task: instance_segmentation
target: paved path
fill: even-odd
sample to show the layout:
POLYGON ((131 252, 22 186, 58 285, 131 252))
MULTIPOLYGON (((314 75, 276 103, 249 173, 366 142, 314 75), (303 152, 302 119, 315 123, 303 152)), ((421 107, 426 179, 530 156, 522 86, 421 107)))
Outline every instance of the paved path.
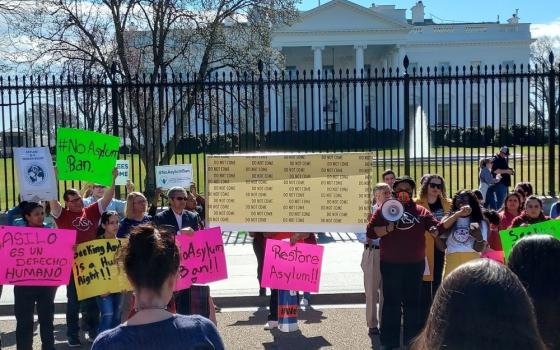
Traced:
MULTIPOLYGON (((365 324, 365 311, 362 305, 352 305, 347 308, 318 307, 315 309, 304 312, 300 311, 299 318, 299 324, 300 330, 292 333, 283 333, 277 330, 271 331, 265 331, 262 326, 266 322, 267 309, 257 309, 246 311, 225 310, 217 315, 219 331, 223 339, 227 349, 238 349, 242 350, 257 349, 273 350, 282 349, 294 350, 299 349, 311 350, 324 349, 354 349, 358 350, 371 349, 379 349, 379 338, 370 338, 367 334, 367 328, 365 324)), ((3 333, 3 349, 15 350, 15 320, 0 320, 0 328, 3 333)), ((55 323, 55 329, 56 349, 69 349, 66 345, 64 318, 56 318, 55 323)), ((40 349, 40 342, 37 328, 33 349, 40 349)), ((89 349, 89 345, 81 348, 85 350, 89 349)))
MULTIPOLYGON (((324 260, 322 272, 320 294, 336 294, 363 293, 363 278, 360 263, 363 250, 363 245, 359 243, 353 233, 329 232, 319 235, 319 243, 325 246, 324 260)), ((252 247, 252 238, 245 234, 224 232, 225 249, 228 266, 228 279, 210 284, 213 297, 241 297, 258 295, 258 282, 256 278, 256 259, 252 247)), ((0 305, 4 305, 0 314, 9 315, 9 305, 13 305, 13 286, 4 286, 4 291, 0 300, 0 305)), ((65 286, 60 286, 57 291, 55 303, 66 303, 66 293, 65 286)))

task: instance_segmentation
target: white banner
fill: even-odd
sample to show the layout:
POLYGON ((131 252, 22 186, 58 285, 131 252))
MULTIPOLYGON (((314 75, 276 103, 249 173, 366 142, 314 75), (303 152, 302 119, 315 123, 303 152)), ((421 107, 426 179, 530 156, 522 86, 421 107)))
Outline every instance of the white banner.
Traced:
POLYGON ((35 148, 14 148, 14 155, 17 173, 19 181, 22 200, 27 201, 54 200, 58 199, 57 187, 57 183, 51 155, 47 147, 37 147, 35 148))
POLYGON ((126 185, 127 181, 130 177, 130 162, 127 160, 117 160, 116 164, 118 171, 118 175, 115 182, 116 185, 126 185))
POLYGON ((174 165, 156 166, 156 187, 165 189, 169 189, 173 187, 182 187, 188 189, 192 181, 192 164, 178 164, 174 165))

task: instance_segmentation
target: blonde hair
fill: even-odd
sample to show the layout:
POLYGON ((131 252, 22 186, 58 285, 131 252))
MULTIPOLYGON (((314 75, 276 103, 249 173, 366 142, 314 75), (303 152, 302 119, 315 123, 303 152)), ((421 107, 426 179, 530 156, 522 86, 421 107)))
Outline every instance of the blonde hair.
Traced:
POLYGON ((130 192, 127 197, 127 199, 125 209, 125 214, 126 218, 131 219, 133 214, 133 204, 134 200, 138 197, 147 198, 140 192, 130 192))

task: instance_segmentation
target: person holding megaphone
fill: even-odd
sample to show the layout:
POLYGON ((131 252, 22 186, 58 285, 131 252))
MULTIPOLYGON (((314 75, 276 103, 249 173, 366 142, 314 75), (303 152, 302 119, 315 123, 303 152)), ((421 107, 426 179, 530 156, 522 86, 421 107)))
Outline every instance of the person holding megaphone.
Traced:
POLYGON ((425 244, 424 231, 434 232, 438 223, 434 216, 425 208, 415 203, 411 198, 416 184, 409 176, 397 177, 393 185, 392 199, 385 202, 372 216, 367 226, 367 236, 372 239, 381 238, 380 246, 382 285, 384 300, 381 318, 381 342, 385 349, 400 348, 401 314, 404 318, 403 333, 404 344, 407 345, 419 332, 422 326, 419 315, 420 293, 425 265, 425 244))

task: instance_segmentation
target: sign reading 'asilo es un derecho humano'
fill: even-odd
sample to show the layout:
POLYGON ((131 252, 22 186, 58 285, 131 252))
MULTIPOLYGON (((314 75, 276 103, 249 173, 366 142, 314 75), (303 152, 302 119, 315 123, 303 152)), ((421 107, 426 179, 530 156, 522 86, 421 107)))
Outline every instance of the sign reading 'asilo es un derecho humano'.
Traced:
POLYGON ((67 128, 57 128, 56 156, 56 161, 59 180, 80 180, 98 183, 104 185, 111 185, 112 181, 112 170, 115 166, 119 150, 120 140, 118 137, 89 131, 67 128))
POLYGON ((75 243, 76 234, 74 230, 26 227, 0 226, 0 285, 35 286, 58 286, 68 284, 71 271, 74 252, 72 248, 75 243))

